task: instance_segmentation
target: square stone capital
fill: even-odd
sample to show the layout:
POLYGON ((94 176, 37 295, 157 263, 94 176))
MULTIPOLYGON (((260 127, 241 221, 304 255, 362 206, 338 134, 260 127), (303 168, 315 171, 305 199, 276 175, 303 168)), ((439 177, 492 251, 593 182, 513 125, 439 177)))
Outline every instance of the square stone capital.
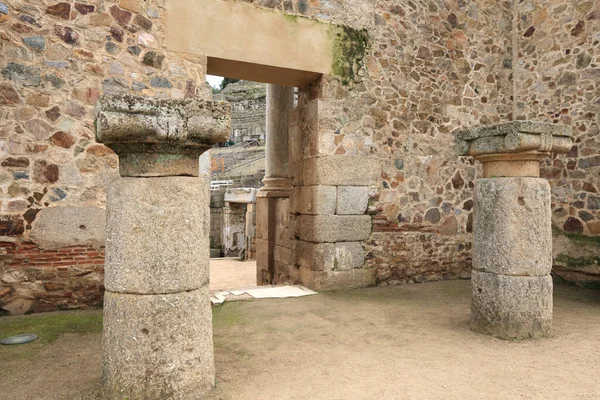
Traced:
POLYGON ((120 171, 122 176, 139 176, 198 175, 198 157, 215 144, 226 141, 230 134, 231 107, 229 103, 196 99, 161 99, 127 95, 101 96, 96 106, 95 119, 96 140, 114 150, 120 157, 120 171))
POLYGON ((539 176, 539 161, 546 158, 551 154, 566 153, 572 148, 571 127, 541 122, 525 121, 514 121, 497 125, 478 127, 455 132, 455 151, 460 156, 473 156, 483 164, 484 177, 539 176))
POLYGON ((541 122, 525 121, 514 121, 507 123, 489 126, 478 127, 454 132, 456 143, 455 150, 459 156, 471 156, 476 157, 487 154, 518 153, 529 152, 552 153, 566 153, 572 148, 571 127, 541 122))

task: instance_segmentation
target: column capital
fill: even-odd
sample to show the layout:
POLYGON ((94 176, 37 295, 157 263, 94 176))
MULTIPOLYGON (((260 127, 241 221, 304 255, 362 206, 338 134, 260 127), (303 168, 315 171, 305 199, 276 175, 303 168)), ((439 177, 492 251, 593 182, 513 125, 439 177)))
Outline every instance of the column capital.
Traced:
POLYGON ((110 148, 120 156, 120 176, 199 176, 198 157, 216 143, 226 141, 230 133, 230 103, 195 99, 160 99, 128 95, 107 95, 100 98, 96 106, 95 119, 96 140, 110 148))
POLYGON ((484 177, 503 177, 526 176, 539 177, 539 162, 553 154, 566 153, 572 148, 571 127, 541 122, 525 121, 514 121, 507 123, 489 126, 477 127, 469 129, 456 131, 454 134, 456 139, 455 150, 459 156, 472 156, 483 164, 484 177))

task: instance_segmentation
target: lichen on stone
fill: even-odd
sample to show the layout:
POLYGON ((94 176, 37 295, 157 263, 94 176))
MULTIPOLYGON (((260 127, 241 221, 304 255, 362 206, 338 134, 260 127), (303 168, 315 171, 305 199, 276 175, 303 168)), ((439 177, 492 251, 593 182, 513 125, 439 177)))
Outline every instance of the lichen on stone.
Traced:
POLYGON ((342 82, 346 85, 354 79, 354 67, 362 62, 368 45, 368 36, 366 30, 359 30, 344 26, 331 26, 330 31, 334 44, 333 53, 332 74, 342 78, 342 82))

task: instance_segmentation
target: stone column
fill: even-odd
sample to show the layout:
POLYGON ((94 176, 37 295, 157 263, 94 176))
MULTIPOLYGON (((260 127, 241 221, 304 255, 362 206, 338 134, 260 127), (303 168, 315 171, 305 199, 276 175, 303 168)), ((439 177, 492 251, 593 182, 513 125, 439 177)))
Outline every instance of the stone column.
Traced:
POLYGON ((550 186, 546 180, 539 178, 539 162, 552 154, 568 152, 572 145, 570 128, 543 123, 517 121, 495 126, 475 128, 457 133, 457 153, 474 157, 483 164, 483 178, 476 179, 474 194, 473 255, 471 329, 503 339, 519 339, 550 336, 552 327, 552 300, 553 286, 550 274, 552 266, 552 246, 550 194, 550 186))
POLYGON ((129 96, 110 96, 99 99, 96 112, 96 138, 119 154, 121 177, 108 187, 107 202, 107 230, 105 272, 104 326, 102 344, 103 369, 102 390, 104 399, 185 399, 200 398, 213 387, 215 374, 213 354, 211 310, 209 296, 209 185, 205 178, 198 178, 198 157, 216 142, 225 141, 229 137, 230 109, 228 103, 193 100, 163 100, 129 96))
POLYGON ((291 191, 292 189, 289 167, 289 119, 290 113, 293 108, 293 88, 279 85, 267 84, 266 103, 267 107, 266 114, 266 163, 264 183, 263 191, 291 191))
POLYGON ((289 197, 293 189, 290 172, 289 135, 289 123, 290 113, 293 108, 293 88, 279 85, 269 84, 267 88, 266 134, 266 161, 265 176, 263 180, 263 186, 257 196, 257 238, 256 242, 257 250, 257 284, 272 283, 274 267, 275 229, 276 210, 278 199, 289 197))

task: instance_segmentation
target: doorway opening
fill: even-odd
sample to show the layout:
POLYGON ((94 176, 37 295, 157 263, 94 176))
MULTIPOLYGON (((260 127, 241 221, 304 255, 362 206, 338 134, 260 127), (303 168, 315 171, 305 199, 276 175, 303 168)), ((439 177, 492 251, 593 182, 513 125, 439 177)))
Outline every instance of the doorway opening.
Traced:
MULTIPOLYGON (((216 77, 208 75, 206 80, 211 86, 214 100, 228 101, 232 106, 231 125, 231 132, 228 140, 215 146, 204 160, 210 175, 210 217, 211 290, 223 290, 255 286, 265 282, 257 281, 257 227, 270 222, 257 215, 257 199, 265 178, 266 166, 267 116, 267 84, 240 79, 216 77)), ((275 224, 281 228, 286 227, 288 219, 285 211, 276 216, 275 224)))

